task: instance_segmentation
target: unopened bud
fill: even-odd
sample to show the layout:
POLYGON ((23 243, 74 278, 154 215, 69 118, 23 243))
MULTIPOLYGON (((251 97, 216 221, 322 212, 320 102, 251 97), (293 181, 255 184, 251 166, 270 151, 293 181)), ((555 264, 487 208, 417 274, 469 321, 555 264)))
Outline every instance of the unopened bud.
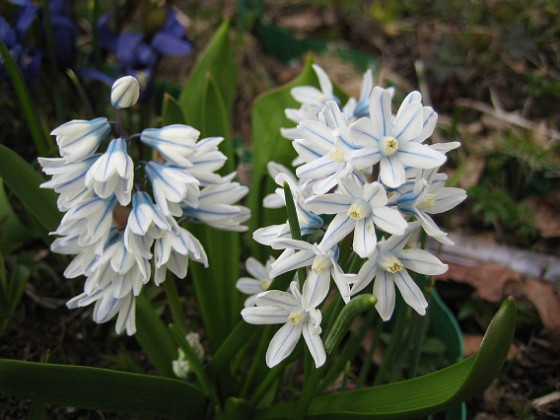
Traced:
POLYGON ((118 109, 130 107, 136 104, 138 100, 140 92, 140 86, 138 80, 132 76, 125 76, 115 81, 111 90, 111 102, 113 106, 118 109))

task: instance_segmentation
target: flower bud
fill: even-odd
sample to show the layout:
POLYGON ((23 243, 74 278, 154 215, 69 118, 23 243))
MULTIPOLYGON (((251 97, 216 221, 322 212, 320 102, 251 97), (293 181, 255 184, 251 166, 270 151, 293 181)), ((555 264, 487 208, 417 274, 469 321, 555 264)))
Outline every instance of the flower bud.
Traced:
POLYGON ((140 91, 140 86, 138 80, 132 76, 125 76, 115 81, 111 90, 111 102, 113 106, 118 109, 130 107, 136 104, 138 100, 140 91))

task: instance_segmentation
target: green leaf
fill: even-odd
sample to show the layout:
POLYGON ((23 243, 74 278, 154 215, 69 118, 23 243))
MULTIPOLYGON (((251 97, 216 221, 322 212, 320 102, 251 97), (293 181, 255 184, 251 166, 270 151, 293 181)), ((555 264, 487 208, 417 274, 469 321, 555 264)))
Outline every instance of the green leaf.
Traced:
POLYGON ((162 126, 165 126, 175 124, 185 124, 185 117, 178 101, 174 97, 167 93, 165 93, 163 98, 162 113, 162 126))
POLYGON ((284 108, 298 108, 299 104, 293 99, 290 92, 293 87, 308 85, 317 86, 318 82, 312 67, 313 62, 311 56, 308 56, 306 63, 300 75, 288 84, 268 92, 259 97, 254 103, 252 111, 252 132, 253 154, 254 159, 251 189, 249 195, 249 206, 252 213, 250 230, 253 231, 260 227, 285 222, 285 212, 263 209, 261 204, 264 196, 274 191, 277 186, 268 174, 267 165, 271 160, 289 167, 296 154, 290 141, 281 136, 280 127, 291 127, 295 124, 285 117, 284 108))
MULTIPOLYGON (((514 299, 508 298, 503 303, 493 319, 487 331, 479 352, 465 360, 437 372, 412 379, 381 386, 366 388, 323 396, 314 399, 309 408, 307 418, 336 419, 367 418, 399 419, 418 418, 441 411, 454 406, 487 388, 502 368, 514 335, 516 319, 516 305, 514 299)), ((257 412, 254 418, 258 419, 291 417, 298 403, 289 403, 276 405, 257 412)))
POLYGON ((33 100, 26 85, 21 72, 17 64, 4 43, 0 40, 0 56, 10 76, 15 92, 17 96, 24 116, 36 148, 38 154, 42 156, 47 156, 51 147, 53 146, 53 142, 51 138, 47 133, 42 125, 33 100))
POLYGON ((3 179, 0 176, 0 253, 6 255, 26 241, 33 238, 33 234, 19 219, 15 213, 5 192, 3 179))
POLYGON ((201 113, 203 109, 202 103, 206 89, 206 82, 208 72, 216 82, 220 93, 222 96, 227 115, 231 114, 236 87, 237 72, 235 58, 229 35, 229 21, 226 19, 218 29, 206 49, 200 56, 193 69, 180 95, 179 102, 187 119, 187 123, 199 129, 202 119, 201 113))
POLYGON ((175 377, 172 368, 172 360, 177 359, 177 347, 170 333, 156 312, 147 298, 143 295, 139 295, 136 299, 136 316, 137 330, 135 337, 150 361, 162 376, 175 377))
POLYGON ((0 392, 8 395, 60 405, 86 409, 146 416, 154 416, 173 419, 202 418, 207 401, 200 391, 183 381, 155 376, 130 373, 97 368, 37 363, 0 359, 0 392))
MULTIPOLYGON (((201 242, 206 252, 209 262, 209 267, 205 268, 198 264, 191 265, 191 272, 206 331, 208 335, 211 351, 215 351, 227 336, 228 332, 232 330, 240 318, 239 312, 241 305, 239 294, 235 287, 236 282, 239 277, 240 245, 240 233, 223 231, 208 226, 191 224, 189 228, 201 242), (218 312, 216 306, 221 307, 218 312)), ((229 122, 218 87, 209 73, 206 80, 206 89, 203 100, 203 117, 200 127, 203 136, 221 136, 225 138, 220 146, 222 151, 228 158, 227 174, 234 169, 232 140, 229 122)))
POLYGON ((38 186, 45 181, 33 168, 33 167, 16 153, 4 146, 0 144, 0 175, 8 187, 17 197, 29 212, 34 215, 38 222, 48 231, 54 231, 60 222, 61 216, 56 204, 56 194, 51 190, 42 189, 38 186))

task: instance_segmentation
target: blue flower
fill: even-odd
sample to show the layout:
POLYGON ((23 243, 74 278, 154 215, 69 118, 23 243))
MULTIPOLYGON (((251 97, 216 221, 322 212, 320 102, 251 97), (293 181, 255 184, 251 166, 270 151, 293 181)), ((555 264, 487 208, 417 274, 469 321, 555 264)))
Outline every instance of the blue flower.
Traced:
POLYGON ((139 73, 144 76, 144 88, 140 100, 146 96, 146 91, 150 90, 153 79, 152 75, 162 55, 179 56, 186 56, 192 52, 192 44, 188 41, 186 31, 177 19, 176 14, 172 9, 168 7, 165 23, 152 35, 141 33, 125 31, 116 34, 112 26, 114 14, 110 13, 99 18, 98 25, 99 44, 104 49, 113 53, 119 63, 119 71, 124 74, 133 75, 141 80, 139 73))

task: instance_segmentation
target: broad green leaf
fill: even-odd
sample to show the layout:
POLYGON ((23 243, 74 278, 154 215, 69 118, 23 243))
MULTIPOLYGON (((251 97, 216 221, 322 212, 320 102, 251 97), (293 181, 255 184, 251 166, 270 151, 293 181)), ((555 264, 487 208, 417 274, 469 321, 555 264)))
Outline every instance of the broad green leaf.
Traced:
POLYGON ((430 325, 431 335, 436 337, 445 342, 446 348, 445 356, 448 361, 453 362, 460 361, 464 353, 462 334, 459 326, 455 317, 441 298, 434 288, 431 295, 430 318, 430 325))
POLYGON ((227 19, 217 30, 204 52, 200 56, 191 72, 179 98, 179 102, 187 119, 187 123, 194 126, 195 128, 199 128, 199 123, 202 119, 200 114, 203 110, 202 102, 205 94, 207 74, 209 73, 214 79, 223 98, 224 105, 228 115, 231 113, 236 87, 237 72, 234 54, 229 35, 229 29, 230 25, 227 19))
MULTIPOLYGON (((240 233, 223 231, 208 226, 191 224, 189 228, 201 242, 207 254, 210 266, 206 268, 199 264, 191 264, 190 271, 194 281, 195 288, 203 319, 208 336, 211 350, 215 351, 240 318, 239 313, 241 304, 235 284, 239 276, 240 244, 240 233), (216 310, 217 305, 221 310, 216 310)), ((220 136, 225 138, 220 147, 221 151, 228 157, 225 174, 234 171, 234 155, 228 115, 224 106, 218 86, 209 72, 205 81, 205 88, 202 104, 202 118, 199 128, 203 137, 220 136)))
POLYGON ((3 145, 0 145, 0 175, 8 187, 17 197, 29 212, 34 215, 38 222, 48 231, 54 231, 60 222, 61 216, 56 204, 56 196, 54 192, 50 190, 42 189, 38 186, 45 181, 27 162, 16 153, 3 145))
POLYGON ((0 56, 10 76, 15 92, 17 96, 24 116, 36 148, 38 154, 42 156, 47 156, 54 143, 43 127, 42 123, 26 84, 18 66, 4 43, 0 39, 0 56))
POLYGON ((165 93, 163 98, 162 113, 162 126, 165 126, 175 124, 185 124, 185 117, 178 101, 169 94, 165 93))
POLYGON ((33 233, 20 221, 12 208, 8 197, 5 192, 3 179, 0 177, 0 253, 6 255, 29 239, 33 237, 33 233))
MULTIPOLYGON (((338 393, 314 398, 309 408, 307 418, 336 419, 369 418, 388 418, 409 419, 418 418, 441 411, 454 406, 487 388, 502 368, 515 332, 516 314, 516 305, 514 300, 510 298, 505 300, 491 322, 486 333, 479 352, 465 360, 439 371, 416 378, 386 385, 338 393)), ((276 405, 257 412, 254 418, 258 419, 291 417, 298 403, 289 403, 276 405)))
POLYGON ((0 359, 0 393, 26 399, 30 399, 58 405, 94 410, 124 413, 137 416, 153 416, 172 419, 202 418, 207 401, 204 395, 196 388, 183 381, 150 375, 137 374, 97 368, 37 363, 0 359))
POLYGON ((177 347, 169 331, 161 320, 149 301, 145 296, 139 295, 136 299, 136 316, 137 330, 135 337, 150 361, 162 376, 175 377, 172 368, 172 360, 177 359, 177 347))
POLYGON ((312 58, 308 56, 306 63, 300 75, 294 80, 288 84, 268 92, 257 98, 253 105, 252 116, 253 171, 251 189, 249 195, 249 206, 252 212, 250 227, 251 232, 261 227, 286 222, 285 212, 263 209, 261 204, 264 196, 274 191, 277 186, 268 174, 267 165, 269 161, 274 161, 289 167, 296 154, 290 141, 281 136, 280 127, 293 127, 294 123, 285 117, 284 108, 298 108, 299 104, 291 97, 291 89, 296 86, 311 85, 317 86, 318 82, 312 67, 312 58))

